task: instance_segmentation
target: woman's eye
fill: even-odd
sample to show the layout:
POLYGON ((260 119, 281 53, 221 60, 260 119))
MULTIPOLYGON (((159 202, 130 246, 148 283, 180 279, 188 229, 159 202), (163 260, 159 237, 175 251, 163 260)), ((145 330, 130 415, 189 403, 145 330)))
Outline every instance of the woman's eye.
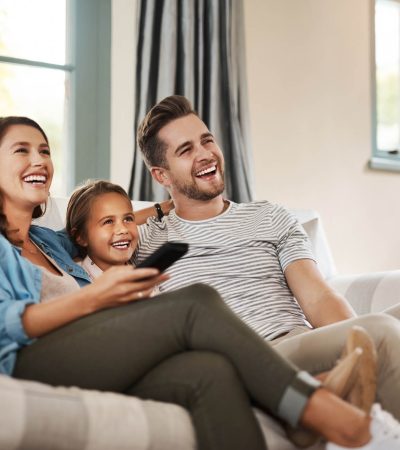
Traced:
POLYGON ((40 152, 42 153, 49 156, 51 155, 50 149, 44 149, 40 152))
POLYGON ((28 150, 26 148, 20 147, 22 148, 17 148, 15 151, 15 153, 28 153, 28 150))

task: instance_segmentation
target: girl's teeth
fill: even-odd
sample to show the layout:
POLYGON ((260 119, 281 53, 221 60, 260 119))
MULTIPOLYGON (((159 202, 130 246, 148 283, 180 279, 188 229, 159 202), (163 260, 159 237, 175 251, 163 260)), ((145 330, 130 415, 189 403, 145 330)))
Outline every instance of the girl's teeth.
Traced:
POLYGON ((122 242, 113 243, 112 246, 118 248, 127 248, 129 245, 129 241, 120 241, 122 242))

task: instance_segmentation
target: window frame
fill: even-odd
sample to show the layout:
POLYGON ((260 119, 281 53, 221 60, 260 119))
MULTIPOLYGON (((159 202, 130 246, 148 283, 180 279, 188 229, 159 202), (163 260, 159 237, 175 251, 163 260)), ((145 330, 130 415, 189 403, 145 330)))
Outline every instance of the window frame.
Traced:
MULTIPOLYGON (((377 110, 376 61, 376 47, 375 43, 376 39, 375 34, 375 8, 379 0, 371 0, 371 15, 370 13, 371 21, 371 80, 372 116, 372 156, 369 162, 369 167, 373 169, 396 172, 400 172, 400 147, 397 154, 391 154, 387 151, 381 150, 378 147, 377 134, 378 121, 377 110)), ((391 0, 396 2, 400 4, 400 0, 391 0)))

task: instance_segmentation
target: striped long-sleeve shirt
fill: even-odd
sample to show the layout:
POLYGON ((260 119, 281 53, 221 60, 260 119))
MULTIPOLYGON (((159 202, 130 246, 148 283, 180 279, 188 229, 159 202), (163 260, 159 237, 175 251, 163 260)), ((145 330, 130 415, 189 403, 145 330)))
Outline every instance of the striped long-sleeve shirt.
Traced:
POLYGON ((177 216, 174 210, 160 222, 152 218, 144 225, 140 227, 140 241, 135 259, 138 263, 166 241, 184 241, 190 244, 189 252, 168 270, 172 277, 160 286, 160 292, 170 291, 197 282, 205 283, 215 288, 236 314, 262 336, 267 339, 272 339, 299 326, 309 325, 303 313, 288 286, 284 274, 286 267, 295 260, 304 259, 314 259, 308 238, 302 227, 294 217, 283 207, 265 201, 239 204, 231 202, 229 207, 223 214, 207 220, 197 221, 186 221, 177 216))

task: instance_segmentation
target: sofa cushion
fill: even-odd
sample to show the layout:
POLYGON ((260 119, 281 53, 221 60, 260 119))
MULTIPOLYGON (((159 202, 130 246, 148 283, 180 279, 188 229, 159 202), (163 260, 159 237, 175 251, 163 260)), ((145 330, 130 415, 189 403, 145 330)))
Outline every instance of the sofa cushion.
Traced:
POLYGON ((35 382, 17 380, 0 374, 0 448, 11 450, 53 450, 57 449, 90 450, 140 450, 153 450, 195 449, 194 431, 189 416, 184 409, 178 406, 151 401, 143 401, 136 398, 112 393, 104 393, 74 388, 53 387, 35 382))

